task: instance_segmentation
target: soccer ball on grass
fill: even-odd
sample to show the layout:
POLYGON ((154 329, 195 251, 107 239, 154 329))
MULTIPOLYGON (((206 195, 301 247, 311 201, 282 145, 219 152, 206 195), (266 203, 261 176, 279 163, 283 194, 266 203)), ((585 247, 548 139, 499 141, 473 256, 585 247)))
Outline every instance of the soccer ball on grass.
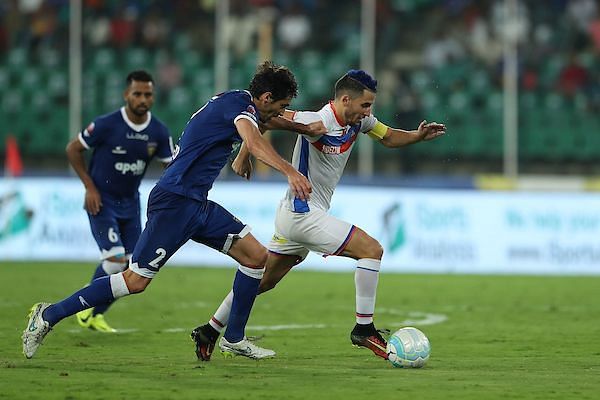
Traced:
POLYGON ((389 362, 395 367, 406 368, 419 368, 424 366, 429 358, 430 354, 431 348, 428 338, 419 330, 413 327, 405 327, 400 329, 390 336, 388 341, 386 350, 389 362))

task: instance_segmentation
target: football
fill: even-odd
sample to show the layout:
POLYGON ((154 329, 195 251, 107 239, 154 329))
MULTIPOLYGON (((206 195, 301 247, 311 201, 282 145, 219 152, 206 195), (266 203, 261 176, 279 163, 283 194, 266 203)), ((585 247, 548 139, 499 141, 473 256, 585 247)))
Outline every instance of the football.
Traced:
POLYGON ((388 360, 394 367, 405 368, 420 368, 424 366, 429 358, 431 349, 429 341, 425 334, 418 329, 413 327, 405 327, 400 329, 391 335, 388 341, 386 350, 388 355, 388 360))

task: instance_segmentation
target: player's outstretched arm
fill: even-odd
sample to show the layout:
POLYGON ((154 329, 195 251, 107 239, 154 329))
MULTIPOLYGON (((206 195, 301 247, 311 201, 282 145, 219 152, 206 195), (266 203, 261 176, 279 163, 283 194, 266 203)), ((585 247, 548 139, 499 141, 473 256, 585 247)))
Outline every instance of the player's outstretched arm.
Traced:
POLYGON ((77 174, 82 182, 86 190, 85 197, 84 207, 90 214, 95 215, 99 212, 102 205, 101 196, 87 170, 83 153, 86 149, 77 137, 67 143, 66 150, 67 157, 70 164, 77 174))
POLYGON ((244 142, 248 152, 264 163, 279 171, 287 177, 290 187, 296 196, 303 200, 307 200, 312 190, 310 183, 306 177, 300 173, 289 163, 279 156, 270 143, 263 138, 257 127, 245 118, 240 118, 235 123, 237 130, 244 142))
POLYGON ((327 133, 327 129, 321 120, 306 124, 293 121, 293 116, 296 111, 285 110, 284 115, 272 118, 264 125, 269 129, 274 129, 294 132, 313 137, 318 137, 327 133))
POLYGON ((427 121, 422 121, 416 130, 405 130, 389 127, 379 122, 377 124, 369 134, 373 138, 380 140, 380 143, 387 147, 394 148, 406 146, 418 142, 431 140, 443 135, 446 133, 446 125, 434 122, 427 123, 427 121))

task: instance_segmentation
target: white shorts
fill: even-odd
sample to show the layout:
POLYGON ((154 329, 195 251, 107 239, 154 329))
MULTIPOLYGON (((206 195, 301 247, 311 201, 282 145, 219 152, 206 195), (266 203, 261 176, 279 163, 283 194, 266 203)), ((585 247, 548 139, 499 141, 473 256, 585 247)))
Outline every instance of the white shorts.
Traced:
POLYGON ((275 221, 275 232, 267 247, 270 252, 286 255, 297 255, 304 259, 310 250, 325 256, 341 254, 357 228, 354 225, 336 218, 322 210, 315 208, 306 213, 296 213, 291 211, 283 200, 277 209, 275 221))

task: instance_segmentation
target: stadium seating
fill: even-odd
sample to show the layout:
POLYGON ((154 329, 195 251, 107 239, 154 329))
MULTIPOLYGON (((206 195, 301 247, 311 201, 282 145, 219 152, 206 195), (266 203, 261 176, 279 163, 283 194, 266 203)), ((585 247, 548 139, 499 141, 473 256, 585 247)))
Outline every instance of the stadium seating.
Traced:
MULTIPOLYGON (((443 139, 405 150, 411 155, 438 160, 501 160, 503 153, 503 97, 496 78, 487 67, 471 62, 461 63, 453 62, 438 68, 414 68, 403 72, 410 90, 418 96, 418 108, 415 119, 444 121, 448 126, 448 135, 443 139)), ((167 123, 176 138, 191 114, 215 93, 213 60, 195 49, 186 35, 176 35, 171 48, 155 51, 139 46, 121 49, 104 46, 85 49, 82 95, 82 116, 84 124, 96 116, 110 111, 122 105, 123 78, 131 69, 146 68, 158 77, 160 66, 170 57, 178 63, 182 73, 181 82, 174 88, 157 88, 155 114, 167 123)), ((68 63, 59 50, 44 46, 36 52, 23 47, 11 48, 0 61, 0 118, 3 122, 3 134, 13 133, 23 142, 25 154, 54 154, 62 157, 65 143, 68 137, 68 63)), ((519 156, 521 162, 592 163, 600 159, 600 123, 590 110, 585 96, 580 93, 569 99, 555 90, 555 83, 565 62, 564 57, 554 56, 546 61, 539 72, 539 86, 534 90, 523 90, 519 97, 519 156)), ((356 50, 350 45, 325 52, 309 49, 291 53, 276 49, 275 59, 295 71, 299 85, 299 94, 292 105, 299 109, 315 109, 332 97, 332 85, 344 70, 359 65, 356 50)), ((233 60, 229 71, 230 87, 245 88, 256 67, 258 56, 253 50, 241 58, 233 60)), ((378 115, 393 122, 396 112, 392 93, 392 101, 377 103, 378 115)), ((596 60, 588 58, 584 62, 592 66, 596 60)), ((378 155, 382 146, 375 146, 378 155)))

